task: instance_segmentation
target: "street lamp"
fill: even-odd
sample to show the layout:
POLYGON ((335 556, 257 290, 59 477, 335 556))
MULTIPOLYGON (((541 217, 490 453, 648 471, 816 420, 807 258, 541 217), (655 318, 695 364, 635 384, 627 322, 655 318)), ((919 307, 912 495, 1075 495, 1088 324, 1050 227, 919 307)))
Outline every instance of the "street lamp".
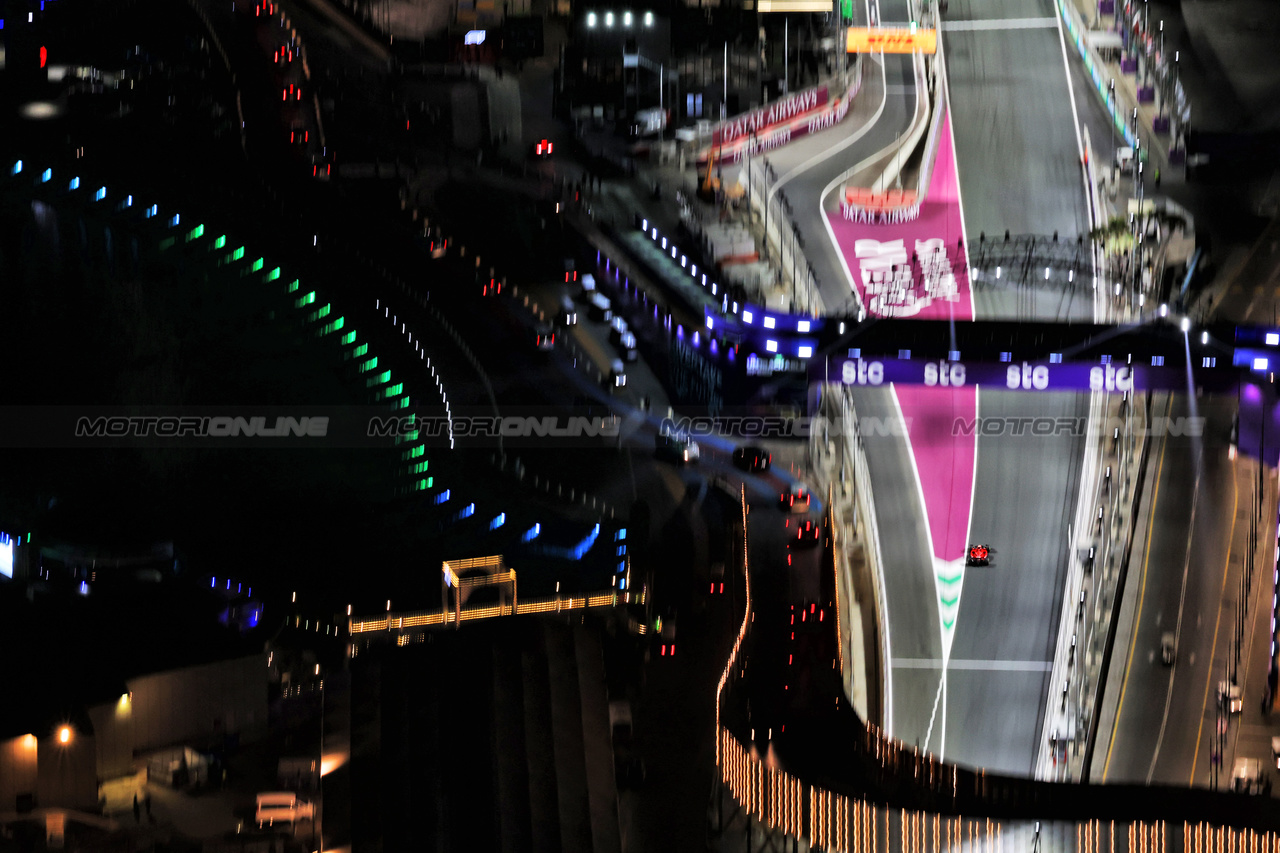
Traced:
POLYGON ((57 734, 59 743, 63 745, 69 744, 72 738, 72 731, 71 727, 67 725, 63 725, 59 729, 57 734))
POLYGON ((1116 155, 1116 150, 1114 134, 1115 134, 1115 81, 1113 77, 1109 82, 1108 97, 1108 108, 1110 121, 1109 121, 1111 132, 1111 146, 1109 162, 1113 162, 1116 155))

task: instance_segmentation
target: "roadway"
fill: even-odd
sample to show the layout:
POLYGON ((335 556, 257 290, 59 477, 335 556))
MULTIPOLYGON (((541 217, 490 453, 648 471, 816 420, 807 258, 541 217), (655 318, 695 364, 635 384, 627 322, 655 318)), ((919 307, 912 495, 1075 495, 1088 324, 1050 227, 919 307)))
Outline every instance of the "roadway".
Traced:
MULTIPOLYGON (((1125 598, 1136 601, 1130 630, 1116 641, 1107 691, 1120 691, 1111 731, 1101 731, 1091 776, 1098 781, 1185 784, 1206 782, 1209 748, 1215 723, 1213 708, 1217 681, 1221 679, 1232 622, 1230 605, 1220 621, 1218 606, 1234 593, 1227 576, 1236 577, 1244 560, 1241 534, 1247 532, 1250 508, 1249 484, 1237 484, 1237 462, 1230 460, 1228 442, 1234 399, 1204 396, 1197 401, 1201 414, 1208 419, 1202 443, 1186 437, 1166 437, 1151 448, 1150 501, 1140 522, 1146 527, 1145 541, 1133 552, 1125 598), (1159 654, 1161 635, 1169 630, 1177 633, 1178 647, 1174 665, 1163 666, 1159 654)), ((1155 414, 1188 415, 1188 397, 1179 394, 1172 400, 1157 398, 1155 414)), ((1256 720, 1259 692, 1246 696, 1245 715, 1256 720)))
MULTIPOLYGON (((945 757, 961 764, 1030 776, 1039 745, 1068 564, 1067 535, 1079 485, 1083 438, 1066 435, 1035 437, 1008 434, 979 437, 970 540, 993 546, 993 566, 966 571, 942 704, 945 757)), ((1085 121, 1095 141, 1108 126, 1078 61, 1063 51, 1055 7, 1050 0, 997 0, 993 3, 953 0, 942 28, 966 237, 1012 233, 1057 234, 1068 241, 1091 230, 1075 123, 1085 121)), ((1092 294, 1082 288, 1070 293, 1034 288, 1017 289, 975 289, 975 316, 1092 320, 1092 294)), ((1088 394, 1035 394, 979 389, 978 409, 981 417, 1088 416, 1088 394)))
MULTIPOLYGON (((1052 235, 1071 240, 1090 231, 1090 223, 1076 127, 1077 116, 1089 129, 1095 151, 1106 152, 1108 125, 1104 111, 1072 47, 1065 62, 1053 0, 952 0, 943 25, 943 42, 947 64, 954 132, 966 228, 970 240, 985 233, 990 240, 1006 232, 1052 235)), ((1049 289, 1035 289, 1028 293, 983 288, 975 296, 977 314, 987 317, 1085 319, 1092 317, 1091 294, 1082 287, 1070 296, 1049 289)))
MULTIPOLYGON (((1085 437, 1067 435, 1041 436, 1021 435, 979 438, 970 540, 989 544, 993 552, 992 566, 967 569, 950 661, 947 669, 945 757, 952 762, 1017 775, 1032 774, 1049 680, 1068 563, 1067 535, 1079 482, 1085 437)), ((1086 417, 1089 397, 1085 394, 979 390, 980 418, 1086 417)))
MULTIPOLYGON (((885 686, 885 728, 888 734, 907 743, 926 743, 935 698, 939 688, 939 673, 931 667, 922 667, 916 662, 942 659, 942 643, 928 531, 919 491, 914 488, 915 474, 904 437, 865 430, 863 438, 874 495, 885 581, 884 608, 888 616, 886 633, 891 666, 885 686)), ((858 417, 862 422, 901 423, 891 389, 851 388, 847 389, 858 417)))
POLYGON ((851 297, 849 280, 839 252, 828 230, 823 209, 838 209, 838 193, 834 182, 842 175, 889 146, 907 129, 916 106, 912 63, 909 56, 888 55, 883 57, 867 57, 863 72, 863 85, 844 122, 833 128, 799 140, 765 155, 778 179, 771 191, 791 201, 796 230, 804 244, 803 255, 813 268, 821 302, 829 312, 848 308, 851 297))

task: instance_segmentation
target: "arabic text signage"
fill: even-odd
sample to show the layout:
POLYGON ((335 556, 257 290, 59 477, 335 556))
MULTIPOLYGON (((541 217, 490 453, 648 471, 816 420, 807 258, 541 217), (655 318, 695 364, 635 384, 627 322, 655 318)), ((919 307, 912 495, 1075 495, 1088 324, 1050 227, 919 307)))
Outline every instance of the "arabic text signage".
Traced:
POLYGON ((870 53, 874 52, 893 53, 908 53, 921 52, 927 54, 936 54, 937 44, 936 29, 881 28, 849 28, 847 34, 847 53, 870 53))

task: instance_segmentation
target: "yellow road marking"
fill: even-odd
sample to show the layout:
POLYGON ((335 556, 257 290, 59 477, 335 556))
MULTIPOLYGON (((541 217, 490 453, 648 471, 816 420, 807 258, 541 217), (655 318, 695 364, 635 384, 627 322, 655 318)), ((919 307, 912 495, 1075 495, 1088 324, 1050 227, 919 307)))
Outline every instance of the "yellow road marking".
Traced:
MULTIPOLYGON (((1201 706, 1202 712, 1206 706, 1208 694, 1214 671, 1213 661, 1216 654, 1216 647, 1222 615, 1222 601, 1229 571, 1230 557, 1236 524, 1239 499, 1239 482, 1236 474, 1234 460, 1232 460, 1232 475, 1234 491, 1234 500, 1231 529, 1225 561, 1222 586, 1218 600, 1219 606, 1219 611, 1215 626, 1214 637, 1207 669, 1206 684, 1201 706)), ((1196 744, 1193 754, 1193 764, 1189 784, 1194 785, 1195 774, 1204 725, 1204 717, 1203 712, 1201 722, 1198 728, 1196 744)))
MULTIPOLYGON (((1143 568, 1141 578, 1140 594, 1129 652, 1125 667, 1120 698, 1118 703, 1102 777, 1102 781, 1106 781, 1116 739, 1116 735, 1126 693, 1130 670, 1134 655, 1143 606, 1148 566, 1152 543, 1152 535, 1167 442, 1163 437, 1150 511, 1150 520, 1144 550, 1143 568)), ((1170 393, 1166 409, 1166 420, 1171 412, 1173 397, 1170 393)), ((1112 606, 1122 606, 1122 602, 1117 602, 1112 606)))

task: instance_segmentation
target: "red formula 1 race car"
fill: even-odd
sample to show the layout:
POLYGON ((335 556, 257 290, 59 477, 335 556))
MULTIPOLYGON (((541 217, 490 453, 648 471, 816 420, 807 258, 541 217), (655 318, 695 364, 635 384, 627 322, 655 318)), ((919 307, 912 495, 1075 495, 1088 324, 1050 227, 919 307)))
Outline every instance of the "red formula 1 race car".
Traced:
POLYGON ((970 545, 967 551, 966 558, 966 566, 988 566, 990 563, 991 550, 988 545, 982 544, 970 545))

